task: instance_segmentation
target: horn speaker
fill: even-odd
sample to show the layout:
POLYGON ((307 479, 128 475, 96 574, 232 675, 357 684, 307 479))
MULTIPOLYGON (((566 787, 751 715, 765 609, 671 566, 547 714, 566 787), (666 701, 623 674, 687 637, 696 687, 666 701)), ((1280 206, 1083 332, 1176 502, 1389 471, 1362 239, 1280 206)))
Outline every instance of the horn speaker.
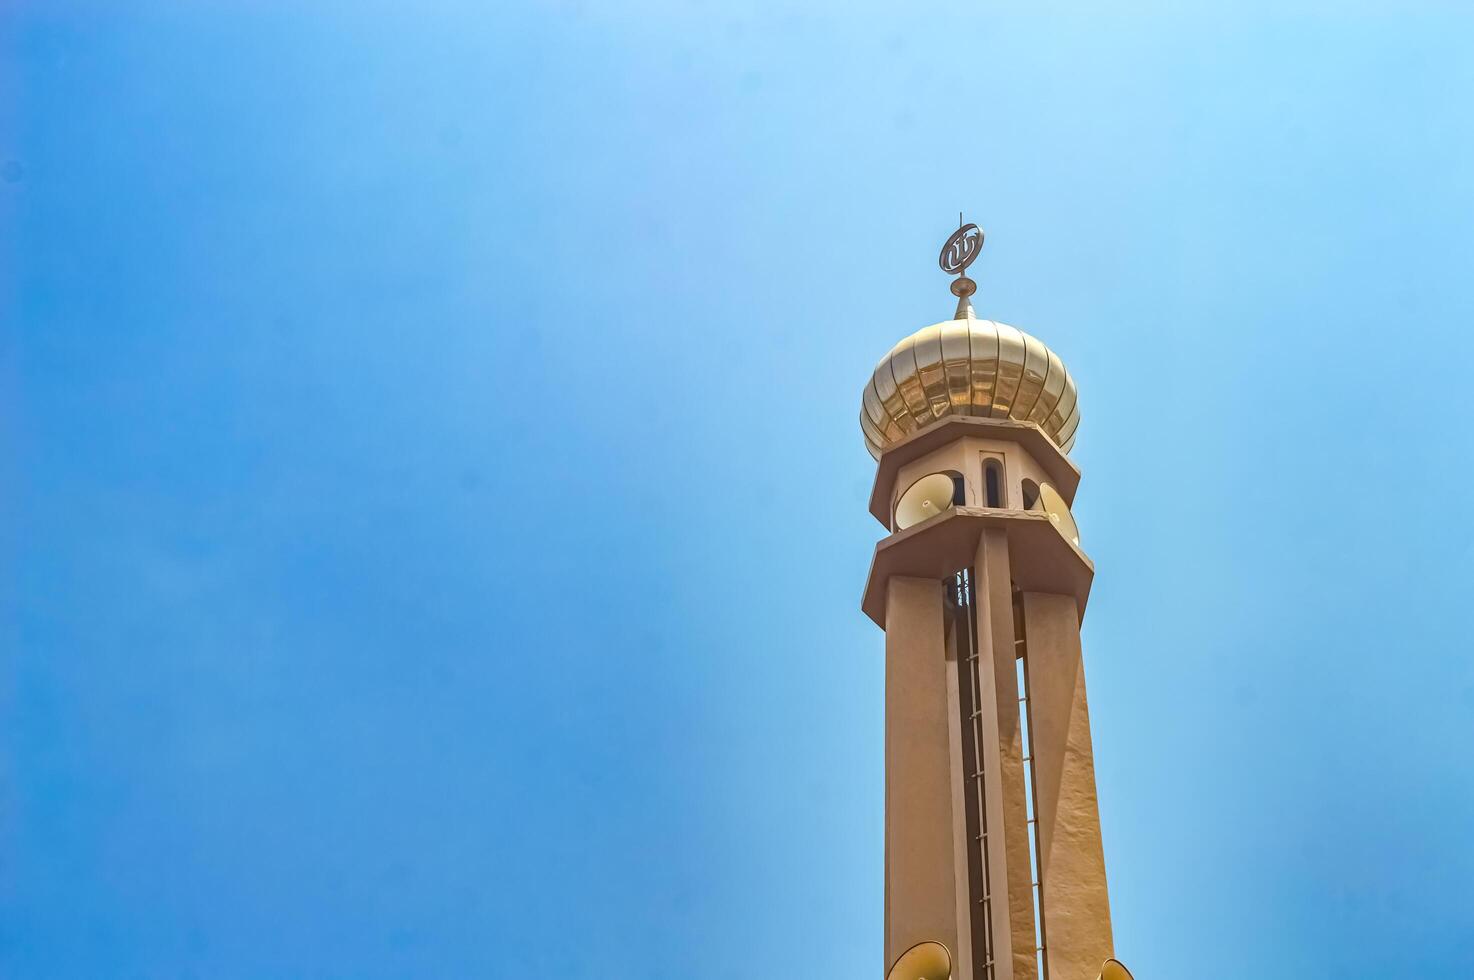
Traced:
POLYGON ((911 947, 898 958, 887 975, 887 980, 949 980, 951 975, 952 959, 947 947, 941 943, 933 941, 926 941, 911 947))
POLYGON ((902 496, 897 505, 895 515, 898 530, 902 530, 938 514, 952 506, 954 490, 953 478, 945 473, 934 473, 917 480, 902 496))

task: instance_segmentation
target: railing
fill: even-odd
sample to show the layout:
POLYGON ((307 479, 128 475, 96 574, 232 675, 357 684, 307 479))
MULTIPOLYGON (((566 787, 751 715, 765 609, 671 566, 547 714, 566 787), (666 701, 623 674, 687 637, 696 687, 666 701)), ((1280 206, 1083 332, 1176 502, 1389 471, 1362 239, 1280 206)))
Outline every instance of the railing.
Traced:
POLYGON ((1019 594, 1015 593, 1013 607, 1015 630, 1015 650, 1022 749, 1021 753, 1027 790, 1026 795, 1026 823, 1028 830, 1032 896, 1035 928, 1035 952, 1039 978, 1048 980, 1047 944, 1043 909, 1045 904, 1042 877, 1042 855, 1038 825, 1037 796, 1033 758, 1033 741, 1029 702, 1027 640, 1022 602, 1019 594))
POLYGON ((980 980, 993 980, 995 973, 992 896, 985 780, 982 693, 985 689, 978 671, 992 668, 980 662, 972 571, 964 569, 950 579, 948 592, 957 665, 967 832, 972 845, 968 853, 970 918, 974 943, 974 975, 980 980))

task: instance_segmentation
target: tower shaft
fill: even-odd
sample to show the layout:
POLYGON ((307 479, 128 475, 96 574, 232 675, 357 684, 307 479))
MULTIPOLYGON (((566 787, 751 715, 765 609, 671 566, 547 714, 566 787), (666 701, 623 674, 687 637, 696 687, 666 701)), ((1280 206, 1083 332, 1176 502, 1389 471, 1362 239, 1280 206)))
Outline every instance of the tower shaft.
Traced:
POLYGON ((1042 509, 1023 506, 1046 481, 1072 492, 1078 476, 1069 462, 1026 425, 996 420, 951 418, 885 451, 873 499, 893 524, 904 493, 932 473, 956 478, 957 501, 914 526, 897 530, 877 546, 864 607, 886 629, 885 961, 888 968, 917 943, 940 942, 953 953, 952 980, 1093 980, 1113 950, 1079 629, 1093 566, 1042 509))

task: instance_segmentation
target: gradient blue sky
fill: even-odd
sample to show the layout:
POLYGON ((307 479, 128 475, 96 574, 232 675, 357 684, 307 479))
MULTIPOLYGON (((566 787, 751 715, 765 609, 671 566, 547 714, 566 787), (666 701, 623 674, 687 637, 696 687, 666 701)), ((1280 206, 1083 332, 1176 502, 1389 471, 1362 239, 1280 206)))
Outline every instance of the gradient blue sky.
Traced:
POLYGON ((771 3, 6 3, 0 12, 0 974, 8 978, 517 977, 620 979, 880 976, 882 635, 857 609, 870 549, 882 532, 864 508, 873 469, 856 424, 861 384, 894 340, 952 310, 934 255, 960 208, 987 227, 978 309, 1044 337, 1070 364, 1082 390, 1078 519, 1099 573, 1084 631, 1117 948, 1142 980, 1474 975, 1474 658, 1467 627, 1474 547, 1468 519, 1474 244, 1474 14, 1459 4, 1204 3, 1199 5, 771 3))

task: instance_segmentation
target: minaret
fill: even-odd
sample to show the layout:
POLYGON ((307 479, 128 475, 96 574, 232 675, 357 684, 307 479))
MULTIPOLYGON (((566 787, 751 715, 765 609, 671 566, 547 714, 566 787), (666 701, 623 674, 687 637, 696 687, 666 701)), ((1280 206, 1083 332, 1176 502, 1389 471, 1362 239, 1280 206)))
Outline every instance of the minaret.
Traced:
POLYGON ((976 285, 964 274, 984 242, 978 226, 965 223, 944 245, 940 262, 959 301, 954 319, 924 328, 900 342, 880 361, 864 391, 860 420, 868 448, 879 463, 869 508, 888 532, 875 551, 861 607, 885 632, 885 968, 895 980, 1093 980, 1113 950, 1079 628, 1094 572, 1069 512, 1081 474, 1067 456, 1080 418, 1075 382, 1055 352, 1013 326, 976 318, 971 301, 976 285))

